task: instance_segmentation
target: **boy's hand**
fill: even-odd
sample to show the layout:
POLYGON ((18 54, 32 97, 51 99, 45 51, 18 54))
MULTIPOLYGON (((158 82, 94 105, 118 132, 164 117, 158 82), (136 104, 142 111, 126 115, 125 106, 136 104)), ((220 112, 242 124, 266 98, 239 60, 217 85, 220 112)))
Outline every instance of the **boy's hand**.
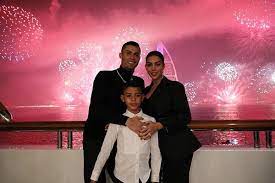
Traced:
POLYGON ((135 116, 137 117, 129 118, 128 119, 126 122, 126 125, 127 127, 138 135, 139 135, 139 131, 141 130, 142 126, 144 123, 140 121, 144 119, 141 117, 135 116))

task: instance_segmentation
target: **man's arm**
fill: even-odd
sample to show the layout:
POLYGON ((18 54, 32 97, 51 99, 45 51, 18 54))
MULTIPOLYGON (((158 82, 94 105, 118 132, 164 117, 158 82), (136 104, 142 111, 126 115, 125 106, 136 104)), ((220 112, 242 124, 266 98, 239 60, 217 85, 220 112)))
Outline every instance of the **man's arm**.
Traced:
POLYGON ((109 156, 115 142, 116 141, 119 129, 119 125, 110 124, 109 126, 105 137, 99 154, 98 155, 93 171, 91 176, 91 180, 96 181, 97 181, 100 174, 109 156))

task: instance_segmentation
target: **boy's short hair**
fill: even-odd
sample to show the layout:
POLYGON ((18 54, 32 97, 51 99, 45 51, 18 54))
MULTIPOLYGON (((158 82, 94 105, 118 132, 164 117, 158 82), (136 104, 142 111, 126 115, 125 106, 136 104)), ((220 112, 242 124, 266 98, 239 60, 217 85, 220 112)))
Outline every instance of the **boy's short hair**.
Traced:
POLYGON ((133 78, 131 79, 130 80, 130 81, 125 84, 122 89, 121 94, 123 94, 125 90, 129 87, 135 87, 140 88, 140 89, 143 94, 144 90, 144 87, 145 89, 144 83, 140 80, 133 78))

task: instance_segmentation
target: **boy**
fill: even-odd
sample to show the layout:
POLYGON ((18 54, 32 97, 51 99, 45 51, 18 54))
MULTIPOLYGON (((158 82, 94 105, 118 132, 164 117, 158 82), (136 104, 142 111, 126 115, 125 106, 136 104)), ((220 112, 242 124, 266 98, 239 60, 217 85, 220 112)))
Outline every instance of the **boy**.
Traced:
MULTIPOLYGON (((97 180, 103 168, 105 163, 109 156, 115 142, 117 142, 117 153, 115 159, 115 165, 114 174, 117 179, 116 182, 133 183, 146 183, 151 175, 151 182, 159 182, 159 174, 161 162, 161 156, 158 144, 158 134, 156 133, 148 140, 141 140, 139 136, 135 133, 125 126, 110 123, 106 135, 92 173, 91 178, 91 183, 96 183, 97 180), (151 159, 151 170, 150 171, 149 163, 149 159, 151 159)), ((123 115, 130 117, 138 116, 143 118, 143 121, 151 121, 155 122, 155 119, 143 113, 140 107, 144 97, 142 91, 144 86, 134 80, 128 82, 126 86, 122 89, 121 100, 126 104, 127 110, 123 115)))

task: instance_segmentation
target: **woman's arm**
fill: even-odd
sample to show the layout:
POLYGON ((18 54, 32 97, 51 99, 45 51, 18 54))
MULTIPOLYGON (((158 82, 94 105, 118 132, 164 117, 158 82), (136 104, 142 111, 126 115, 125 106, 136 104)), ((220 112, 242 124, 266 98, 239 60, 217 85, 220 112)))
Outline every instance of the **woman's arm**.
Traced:
MULTIPOLYGON (((167 105, 163 107, 165 107, 165 111, 167 111, 167 115, 161 114, 162 117, 158 118, 156 123, 154 123, 150 122, 146 124, 148 128, 143 128, 140 133, 139 135, 141 138, 146 140, 150 138, 152 134, 161 129, 162 129, 167 133, 180 130, 185 129, 187 128, 187 124, 190 122, 191 118, 191 114, 187 98, 185 92, 184 86, 180 83, 179 82, 175 82, 164 88, 168 91, 159 91, 161 92, 165 92, 169 93, 164 97, 170 97, 166 100, 169 100, 169 105, 167 101, 167 105)), ((157 99, 161 100, 161 98, 157 99)), ((161 101, 160 102, 161 105, 161 101)))
POLYGON ((167 132, 171 131, 169 130, 174 130, 185 129, 187 125, 191 120, 191 114, 187 98, 185 93, 185 89, 183 85, 179 82, 175 82, 174 84, 166 88, 169 90, 169 95, 171 102, 170 108, 168 115, 164 117, 157 119, 163 126, 163 127, 167 128, 167 132))

